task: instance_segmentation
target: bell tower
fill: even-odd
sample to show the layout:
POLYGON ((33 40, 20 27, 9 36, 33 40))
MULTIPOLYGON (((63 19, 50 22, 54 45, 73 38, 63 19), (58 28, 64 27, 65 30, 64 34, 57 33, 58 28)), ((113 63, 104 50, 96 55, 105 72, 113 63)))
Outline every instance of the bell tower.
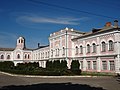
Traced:
POLYGON ((17 44, 16 49, 24 49, 25 47, 25 38, 23 37, 19 37, 17 40, 17 44))

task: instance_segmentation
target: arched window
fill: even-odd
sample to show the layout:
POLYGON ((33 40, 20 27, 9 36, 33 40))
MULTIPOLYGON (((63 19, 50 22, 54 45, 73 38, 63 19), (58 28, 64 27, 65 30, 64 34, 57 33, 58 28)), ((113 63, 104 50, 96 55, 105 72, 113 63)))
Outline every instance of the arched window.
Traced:
POLYGON ((44 51, 43 54, 43 59, 45 56, 44 55, 44 51))
POLYGON ((21 38, 21 43, 23 43, 23 40, 21 38))
POLYGON ((25 57, 26 60, 27 56, 26 53, 24 57, 25 57))
POLYGON ((47 56, 49 59, 49 50, 48 52, 48 56, 47 56))
POLYGON ((10 59, 10 55, 7 55, 7 59, 10 59))
POLYGON ((17 59, 20 59, 20 54, 18 54, 17 57, 17 59))
POLYGON ((110 40, 109 43, 109 50, 112 51, 114 50, 114 45, 112 40, 110 40))
POLYGON ((56 57, 57 55, 57 49, 55 49, 56 57))
POLYGON ((90 53, 90 46, 91 45, 87 44, 87 53, 90 53))
POLYGON ((96 44, 94 43, 92 44, 93 48, 93 53, 96 53, 96 44))
POLYGON ((59 51, 60 51, 58 47, 58 57, 59 55, 59 51))
POLYGON ((65 48, 63 46, 63 55, 65 55, 65 48))
POLYGON ((30 56, 28 53, 28 58, 29 60, 30 56))
POLYGON ((53 50, 51 50, 51 57, 53 57, 53 50))
POLYGON ((1 59, 4 59, 4 55, 1 55, 1 59))
POLYGON ((47 52, 44 54, 46 54, 45 56, 47 59, 47 52))
POLYGON ((20 39, 19 42, 20 44, 20 39))
POLYGON ((78 46, 76 46, 75 49, 76 54, 78 54, 78 46))
POLYGON ((80 46, 80 51, 81 55, 83 52, 83 48, 84 47, 80 46))
POLYGON ((103 40, 102 45, 102 51, 105 52, 106 50, 106 44, 103 40))

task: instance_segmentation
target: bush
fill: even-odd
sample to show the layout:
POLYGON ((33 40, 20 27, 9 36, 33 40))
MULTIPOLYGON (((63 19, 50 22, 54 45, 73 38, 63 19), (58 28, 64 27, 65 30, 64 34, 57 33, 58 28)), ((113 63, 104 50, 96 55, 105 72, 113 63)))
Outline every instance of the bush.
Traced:
POLYGON ((30 71, 35 69, 39 67, 39 63, 33 62, 35 63, 18 63, 16 67, 15 68, 15 69, 20 70, 25 70, 30 71))
POLYGON ((11 61, 3 61, 5 62, 0 62, 0 70, 9 69, 14 67, 14 63, 11 61))
POLYGON ((80 65, 78 60, 73 60, 71 64, 71 71, 74 73, 72 74, 79 75, 81 74, 81 70, 79 69, 80 65))
POLYGON ((78 60, 73 60, 71 64, 71 70, 79 70, 80 65, 78 60))
POLYGON ((31 75, 41 75, 54 76, 69 75, 76 75, 76 74, 78 75, 80 71, 79 69, 79 71, 75 70, 68 70, 67 67, 67 62, 65 61, 61 61, 61 62, 59 60, 55 61, 51 62, 53 61, 47 61, 46 66, 46 68, 43 68, 39 67, 39 63, 34 63, 36 62, 32 63, 20 63, 16 65, 18 66, 14 66, 14 63, 12 62, 7 62, 9 61, 5 62, 0 62, 0 70, 6 72, 16 74, 31 75))

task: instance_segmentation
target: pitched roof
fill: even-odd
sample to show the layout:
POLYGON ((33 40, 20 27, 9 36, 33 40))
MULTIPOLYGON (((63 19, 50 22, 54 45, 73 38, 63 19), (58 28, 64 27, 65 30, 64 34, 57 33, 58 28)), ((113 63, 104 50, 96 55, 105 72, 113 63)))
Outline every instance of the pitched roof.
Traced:
POLYGON ((0 48, 0 51, 12 51, 16 48, 0 48))
POLYGON ((88 36, 97 34, 109 31, 115 30, 117 30, 115 29, 120 30, 120 28, 109 27, 105 27, 101 29, 94 29, 90 32, 86 33, 82 35, 72 39, 73 40, 80 39, 78 38, 83 38, 88 36))

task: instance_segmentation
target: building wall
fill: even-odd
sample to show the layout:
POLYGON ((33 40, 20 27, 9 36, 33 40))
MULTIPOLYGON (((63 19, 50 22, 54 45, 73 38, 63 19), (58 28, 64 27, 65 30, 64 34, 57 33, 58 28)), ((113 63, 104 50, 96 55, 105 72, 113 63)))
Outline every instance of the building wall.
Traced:
POLYGON ((78 32, 72 29, 66 28, 64 29, 54 33, 50 34, 49 41, 49 46, 44 47, 40 47, 36 49, 32 50, 26 49, 25 42, 24 38, 21 37, 17 39, 17 43, 16 48, 12 51, 0 51, 0 61, 4 61, 8 60, 13 61, 17 66, 17 63, 34 62, 39 62, 39 66, 45 68, 46 66, 46 62, 49 60, 66 60, 68 68, 70 69, 70 67, 72 60, 79 60, 80 65, 80 69, 84 70, 82 71, 99 72, 113 72, 120 73, 120 33, 117 29, 102 33, 94 34, 92 36, 92 32, 89 36, 82 37, 84 34, 82 32, 78 32), (114 48, 113 46, 111 51, 109 43, 110 39, 112 41, 114 48), (102 45, 103 41, 105 44, 105 51, 103 51, 103 47, 102 45), (95 45, 96 49, 93 49, 93 44, 95 45), (89 53, 88 50, 88 45, 89 47, 89 53), (82 47, 82 52, 81 49, 81 45, 82 47), (7 57, 9 56, 10 58, 7 57), (80 38, 77 38, 78 37, 80 38))
POLYGON ((106 72, 114 72, 118 71, 118 67, 120 70, 119 55, 117 55, 120 50, 119 49, 118 39, 117 38, 118 38, 117 34, 120 35, 120 33, 117 33, 114 31, 110 32, 108 32, 94 35, 93 37, 93 35, 88 37, 82 38, 77 39, 73 41, 74 43, 74 49, 75 47, 74 54, 75 60, 79 60, 81 65, 81 61, 82 63, 82 64, 80 68, 85 71, 91 71, 106 72), (103 40, 106 44, 106 50, 104 51, 102 51, 102 44, 103 40), (113 50, 108 49, 110 48, 109 43, 109 42, 111 39, 113 43, 113 50), (95 43, 96 47, 96 52, 93 52, 93 43, 95 43), (87 51, 87 47, 88 43, 90 46, 90 52, 88 53, 87 51), (83 47, 83 53, 80 53, 80 48, 81 44, 83 47), (78 53, 76 53, 76 45, 78 48, 78 53), (95 67, 96 65, 96 69, 93 68, 93 62, 95 67), (102 68, 106 66, 106 69, 102 68), (103 64, 106 63, 106 65, 103 64), (115 40, 117 39, 117 41, 115 40), (114 67, 113 65, 114 63, 114 67))

